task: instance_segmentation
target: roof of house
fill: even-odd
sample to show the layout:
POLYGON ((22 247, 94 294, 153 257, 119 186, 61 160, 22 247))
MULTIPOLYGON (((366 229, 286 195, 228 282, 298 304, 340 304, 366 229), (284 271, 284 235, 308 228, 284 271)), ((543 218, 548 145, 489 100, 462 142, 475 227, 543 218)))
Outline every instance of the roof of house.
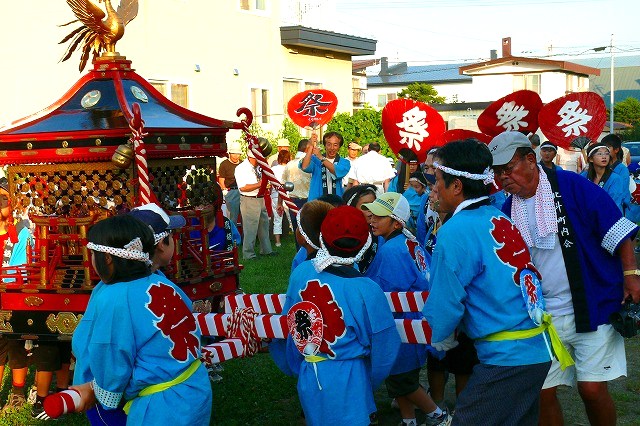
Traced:
POLYGON ((472 74, 477 71, 481 71, 489 68, 507 64, 512 65, 534 65, 549 67, 553 69, 587 75, 600 75, 600 69, 568 61, 560 60, 553 60, 536 58, 508 56, 483 62, 460 66, 459 71, 460 74, 472 74))
MULTIPOLYGON (((596 58, 589 58, 571 59, 575 63, 600 69, 610 69, 611 61, 610 56, 603 56, 596 58)), ((640 67, 640 55, 633 55, 629 56, 614 56, 614 68, 633 67, 640 67)))
POLYGON ((400 69, 395 69, 391 65, 389 68, 390 75, 375 75, 367 76, 367 86, 392 86, 396 85, 400 86, 415 82, 420 82, 432 84, 437 83, 447 83, 470 82, 472 77, 465 75, 460 75, 458 69, 465 64, 459 63, 454 64, 443 64, 400 67, 400 69))
POLYGON ((380 63, 380 59, 369 59, 367 60, 353 60, 352 63, 352 71, 360 71, 364 70, 369 67, 372 66, 378 65, 380 63))
MULTIPOLYGON (((640 100, 640 55, 632 56, 614 56, 615 98, 614 102, 618 102, 626 99, 632 97, 640 100)), ((598 58, 590 58, 578 59, 575 62, 585 65, 592 66, 600 69, 602 73, 598 76, 590 76, 589 83, 590 90, 602 95, 606 105, 609 109, 611 98, 611 59, 608 55, 598 58)))

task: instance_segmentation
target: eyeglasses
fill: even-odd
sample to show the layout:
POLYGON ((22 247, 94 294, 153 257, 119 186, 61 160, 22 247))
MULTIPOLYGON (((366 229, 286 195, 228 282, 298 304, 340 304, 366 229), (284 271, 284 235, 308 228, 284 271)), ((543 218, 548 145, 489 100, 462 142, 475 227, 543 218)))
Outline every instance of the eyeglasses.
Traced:
POLYGON ((499 176, 503 174, 507 176, 512 174, 513 171, 519 162, 523 160, 526 157, 519 157, 514 163, 513 160, 507 164, 506 165, 494 166, 493 169, 495 176, 499 176))

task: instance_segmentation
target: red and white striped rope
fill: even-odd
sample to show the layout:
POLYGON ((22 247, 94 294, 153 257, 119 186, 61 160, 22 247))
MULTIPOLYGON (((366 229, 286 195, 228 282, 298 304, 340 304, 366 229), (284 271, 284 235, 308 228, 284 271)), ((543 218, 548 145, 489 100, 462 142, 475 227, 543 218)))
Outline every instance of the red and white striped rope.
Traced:
POLYGON ((284 204, 293 212, 297 213, 299 209, 292 201, 282 185, 275 176, 270 166, 267 162, 261 151, 257 137, 250 134, 248 128, 244 127, 244 132, 248 145, 247 149, 251 150, 262 169, 262 179, 267 179, 273 188, 277 190, 282 199, 284 204))
POLYGON ((149 174, 146 156, 146 151, 143 139, 148 134, 144 132, 144 120, 142 120, 140 108, 134 104, 133 113, 133 117, 129 124, 132 133, 129 140, 132 144, 134 149, 135 161, 139 186, 139 194, 138 205, 147 204, 155 200, 152 194, 150 183, 149 174))

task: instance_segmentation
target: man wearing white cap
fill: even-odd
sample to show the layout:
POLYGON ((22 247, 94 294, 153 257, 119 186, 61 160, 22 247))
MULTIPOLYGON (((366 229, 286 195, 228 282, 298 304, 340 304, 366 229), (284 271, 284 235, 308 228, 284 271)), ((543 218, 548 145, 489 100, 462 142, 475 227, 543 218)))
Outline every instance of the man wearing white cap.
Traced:
POLYGON ((273 154, 267 158, 267 164, 272 167, 276 165, 277 165, 277 161, 279 152, 284 150, 289 151, 290 151, 290 143, 288 139, 284 138, 280 138, 277 142, 277 151, 273 154))
POLYGON ((262 172, 252 151, 247 149, 247 158, 236 167, 235 172, 235 176, 240 194, 240 211, 242 219, 243 239, 242 249, 243 253, 243 258, 247 260, 256 258, 254 245, 257 237, 260 244, 260 253, 264 255, 274 255, 269 238, 269 219, 266 208, 262 182, 262 172))
POLYGON ((374 142, 369 145, 369 151, 354 162, 348 176, 353 185, 366 184, 372 184, 377 186, 379 192, 383 192, 387 189, 389 182, 395 175, 393 168, 386 157, 379 154, 381 148, 379 144, 374 142))
POLYGON ((633 252, 633 240, 639 228, 624 217, 609 195, 602 189, 577 174, 558 169, 552 170, 539 166, 526 136, 518 132, 502 132, 488 144, 493 157, 493 170, 505 191, 513 195, 503 205, 503 211, 510 216, 521 233, 542 276, 542 288, 548 311, 552 316, 560 337, 573 353, 575 366, 562 371, 557 362, 553 363, 541 392, 540 424, 562 424, 562 410, 556 395, 557 385, 573 386, 576 382, 591 425, 609 425, 617 423, 615 407, 606 382, 627 374, 624 340, 610 324, 610 315, 619 311, 623 300, 630 298, 636 303, 640 301, 640 275, 633 252))
POLYGON ((224 160, 220 165, 218 172, 218 182, 224 192, 227 212, 227 217, 235 223, 237 223, 240 209, 240 195, 234 173, 236 168, 240 163, 240 159, 242 152, 241 146, 239 142, 234 141, 229 144, 228 149, 229 158, 224 160))

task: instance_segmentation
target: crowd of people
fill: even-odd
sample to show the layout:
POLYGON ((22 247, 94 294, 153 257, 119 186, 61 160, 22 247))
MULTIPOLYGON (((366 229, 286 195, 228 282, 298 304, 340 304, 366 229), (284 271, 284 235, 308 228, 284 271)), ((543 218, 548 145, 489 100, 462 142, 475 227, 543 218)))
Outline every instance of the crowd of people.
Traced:
POLYGON ((376 406, 371 404, 373 391, 383 379, 404 424, 417 424, 415 409, 425 412, 427 424, 480 424, 510 425, 563 425, 562 411, 557 395, 558 385, 576 386, 591 425, 616 424, 616 411, 607 383, 627 374, 623 337, 608 323, 610 315, 620 310, 624 300, 640 301, 640 279, 634 254, 634 240, 639 227, 626 217, 633 208, 628 170, 624 167, 620 140, 615 134, 573 149, 579 156, 571 160, 583 169, 574 171, 566 161, 561 167, 553 161, 559 149, 553 142, 511 131, 495 136, 488 146, 474 139, 453 142, 431 149, 424 165, 410 159, 391 175, 376 158, 380 146, 369 144, 368 154, 350 160, 351 170, 338 169, 335 151, 344 143, 340 135, 330 134, 331 156, 323 155, 312 140, 298 168, 309 172, 316 187, 299 214, 297 236, 301 249, 294 260, 283 314, 289 314, 290 337, 271 344, 273 360, 286 373, 298 377, 298 391, 308 424, 375 424, 376 406), (362 283, 385 292, 430 291, 423 313, 394 313, 391 317, 409 319, 426 318, 432 329, 431 345, 399 345, 387 334, 389 306, 370 307, 372 297, 361 290, 362 283), (443 404, 446 374, 454 373, 457 399, 452 415, 443 404), (315 336, 310 318, 326 320, 325 335, 315 336), (394 347, 395 363, 381 363, 379 351, 389 352, 394 347), (419 371, 426 362, 429 392, 420 384, 419 371), (356 389, 363 393, 353 404, 345 403, 344 394, 354 395, 356 389), (377 174, 363 168, 374 163, 377 174), (368 234, 361 230, 363 221, 368 222, 368 234), (351 212, 352 205, 361 211, 362 217, 351 212), (331 195, 342 195, 342 201, 332 201, 331 195))
MULTIPOLYGON (((488 145, 471 138, 431 148, 423 164, 410 158, 395 167, 380 153, 380 144, 348 144, 348 158, 338 155, 345 139, 335 131, 301 140, 292 159, 288 142, 282 139, 269 163, 278 181, 295 183, 289 197, 300 209, 288 218, 299 249, 293 261, 282 314, 287 316, 288 338, 274 340, 268 345, 275 364, 285 373, 297 377, 297 389, 307 425, 376 425, 378 412, 373 394, 383 382, 402 425, 418 425, 418 409, 428 425, 563 425, 562 409, 557 394, 557 386, 576 386, 591 425, 615 425, 617 412, 607 383, 627 374, 624 340, 608 321, 626 299, 640 303, 640 274, 633 251, 637 230, 629 180, 619 138, 613 134, 574 149, 583 171, 556 164, 558 146, 511 130, 495 136, 488 145), (430 345, 401 343, 394 320, 426 320, 431 328, 430 345), (429 292, 422 312, 392 312, 384 292, 429 292), (455 375, 455 406, 447 407, 443 397, 448 374, 455 375), (419 373, 426 364, 428 387, 423 386, 419 373)), ((73 336, 72 347, 77 364, 69 387, 70 344, 40 344, 30 352, 37 369, 32 416, 46 419, 42 406, 56 372, 58 390, 71 388, 79 393, 78 410, 86 411, 92 424, 207 424, 213 407, 209 374, 200 361, 201 336, 187 295, 161 272, 170 263, 176 244, 170 233, 186 224, 183 216, 170 216, 154 203, 96 223, 87 235, 92 264, 101 279, 73 336)), ((201 216, 213 249, 241 244, 244 260, 256 259, 256 238, 261 256, 275 255, 270 239, 270 209, 276 248, 280 245, 285 211, 282 197, 266 185, 257 159, 250 150, 243 161, 240 144, 232 143, 218 176, 226 203, 225 232, 217 232, 213 211, 201 216), (242 238, 233 234, 236 224, 242 228, 242 238)), ((24 342, 0 339, 0 361, 12 369, 12 389, 4 411, 25 404, 26 350, 24 342)), ((8 226, 8 191, 0 181, 0 235, 12 244, 20 244, 20 230, 8 226)))

